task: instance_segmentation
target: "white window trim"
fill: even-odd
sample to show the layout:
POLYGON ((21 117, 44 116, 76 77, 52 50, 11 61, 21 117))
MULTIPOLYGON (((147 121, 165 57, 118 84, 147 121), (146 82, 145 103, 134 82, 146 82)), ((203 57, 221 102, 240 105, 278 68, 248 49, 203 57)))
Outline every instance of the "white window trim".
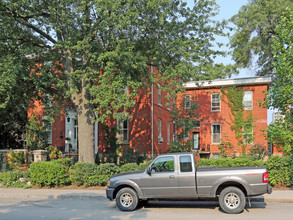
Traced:
POLYGON ((162 130, 162 120, 160 119, 158 119, 158 143, 161 144, 163 143, 162 130))
POLYGON ((252 128, 251 132, 245 134, 251 134, 252 136, 252 142, 250 143, 246 143, 244 136, 245 135, 244 130, 244 126, 242 127, 243 139, 243 143, 247 145, 252 145, 253 143, 253 123, 245 123, 247 124, 251 124, 252 128))
POLYGON ((167 143, 169 144, 171 140, 171 137, 170 139, 171 135, 171 124, 172 123, 168 122, 167 127, 167 143))
POLYGON ((220 112, 221 110, 221 94, 219 93, 212 93, 211 96, 211 112, 220 112), (213 110, 213 95, 215 94, 219 94, 219 110, 213 110))
MULTIPOLYGON (((121 119, 117 119, 116 122, 117 131, 116 135, 118 143, 123 144, 129 144, 129 119, 126 119, 127 123, 127 140, 121 140, 121 136, 123 139, 124 129, 123 127, 122 129, 122 134, 119 134, 119 128, 118 130, 119 121, 121 121, 121 119)), ((122 114, 121 113, 117 113, 118 117, 121 117, 122 114)), ((123 124, 124 122, 126 120, 123 120, 123 124)))
POLYGON ((244 110, 253 110, 253 91, 244 91, 243 94, 243 100, 242 101, 244 110), (245 107, 244 104, 244 94, 246 93, 251 93, 251 107, 249 106, 250 107, 245 107))
POLYGON ((190 109, 191 107, 191 95, 185 95, 184 100, 184 108, 186 109, 190 109), (187 107, 186 102, 187 104, 186 99, 187 101, 187 97, 190 97, 188 99, 189 103, 189 107, 187 107))
POLYGON ((161 85, 159 84, 157 85, 158 89, 157 87, 158 95, 158 105, 162 106, 162 96, 161 85))
POLYGON ((213 145, 217 144, 221 144, 221 139, 222 129, 221 124, 217 123, 215 123, 211 125, 211 142, 213 145), (213 126, 215 125, 219 125, 220 127, 220 142, 214 142, 214 141, 213 138, 214 140, 213 136, 214 132, 213 134, 213 126))

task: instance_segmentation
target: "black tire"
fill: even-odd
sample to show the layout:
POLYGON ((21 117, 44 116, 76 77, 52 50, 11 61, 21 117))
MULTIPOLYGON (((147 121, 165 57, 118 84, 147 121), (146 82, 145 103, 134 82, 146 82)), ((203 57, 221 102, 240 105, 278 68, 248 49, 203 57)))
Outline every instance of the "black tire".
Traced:
POLYGON ((239 188, 235 187, 227 187, 221 191, 219 198, 219 204, 223 211, 229 214, 237 214, 243 211, 245 207, 246 203, 246 201, 244 193, 239 188))
POLYGON ((138 197, 136 191, 131 188, 123 188, 119 190, 116 196, 116 204, 118 208, 122 211, 131 211, 135 210, 138 205, 138 197))

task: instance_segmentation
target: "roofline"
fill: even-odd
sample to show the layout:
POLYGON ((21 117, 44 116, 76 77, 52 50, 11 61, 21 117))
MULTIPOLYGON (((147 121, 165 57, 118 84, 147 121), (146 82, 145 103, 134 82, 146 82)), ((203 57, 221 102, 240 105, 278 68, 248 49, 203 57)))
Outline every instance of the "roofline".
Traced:
POLYGON ((265 84, 270 85, 272 81, 272 77, 266 77, 268 76, 264 77, 252 77, 248 78, 230 79, 222 79, 206 81, 191 81, 184 84, 183 85, 186 89, 197 88, 206 88, 215 87, 230 86, 237 85, 235 86, 246 85, 256 85, 265 84))

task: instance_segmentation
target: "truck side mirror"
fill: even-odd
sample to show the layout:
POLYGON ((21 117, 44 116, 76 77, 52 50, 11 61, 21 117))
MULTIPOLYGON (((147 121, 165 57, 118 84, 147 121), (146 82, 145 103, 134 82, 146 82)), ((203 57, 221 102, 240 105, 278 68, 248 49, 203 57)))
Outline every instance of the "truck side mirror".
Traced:
POLYGON ((151 176, 152 171, 151 173, 151 167, 150 165, 147 169, 147 173, 151 176))

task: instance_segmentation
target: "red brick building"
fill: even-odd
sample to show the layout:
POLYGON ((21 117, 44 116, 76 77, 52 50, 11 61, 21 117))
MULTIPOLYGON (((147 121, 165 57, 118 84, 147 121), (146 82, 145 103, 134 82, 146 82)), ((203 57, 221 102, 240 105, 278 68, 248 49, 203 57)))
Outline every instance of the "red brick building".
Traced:
MULTIPOLYGON (((237 145, 238 140, 235 136, 235 132, 231 131, 231 110, 227 102, 227 98, 222 93, 221 88, 228 86, 235 86, 243 89, 244 114, 251 112, 254 119, 251 134, 253 137, 253 142, 247 143, 248 147, 254 144, 260 144, 267 147, 267 142, 262 132, 267 128, 267 109, 260 106, 259 101, 265 100, 265 94, 271 82, 271 77, 254 77, 256 78, 235 79, 231 79, 197 82, 189 82, 185 84, 186 92, 178 96, 187 96, 196 96, 200 105, 199 112, 201 115, 201 120, 199 126, 190 131, 188 138, 193 141, 193 149, 200 153, 201 157, 217 157, 219 150, 218 145, 227 138, 234 147, 233 153, 241 153, 241 147, 237 145)), ((175 134, 175 127, 170 117, 169 101, 165 98, 167 93, 161 90, 159 83, 147 89, 141 89, 135 106, 127 112, 133 117, 128 120, 110 120, 107 124, 111 127, 115 126, 118 128, 117 137, 121 146, 128 146, 142 153, 153 155, 164 153, 169 148, 175 134)), ((61 118, 57 118, 53 124, 50 137, 47 141, 55 147, 63 147, 65 152, 77 152, 78 148, 78 131, 77 116, 73 108, 67 108, 61 118)), ((94 130, 95 128, 95 152, 104 153, 108 146, 106 141, 105 132, 102 128, 101 124, 95 123, 94 130)))

